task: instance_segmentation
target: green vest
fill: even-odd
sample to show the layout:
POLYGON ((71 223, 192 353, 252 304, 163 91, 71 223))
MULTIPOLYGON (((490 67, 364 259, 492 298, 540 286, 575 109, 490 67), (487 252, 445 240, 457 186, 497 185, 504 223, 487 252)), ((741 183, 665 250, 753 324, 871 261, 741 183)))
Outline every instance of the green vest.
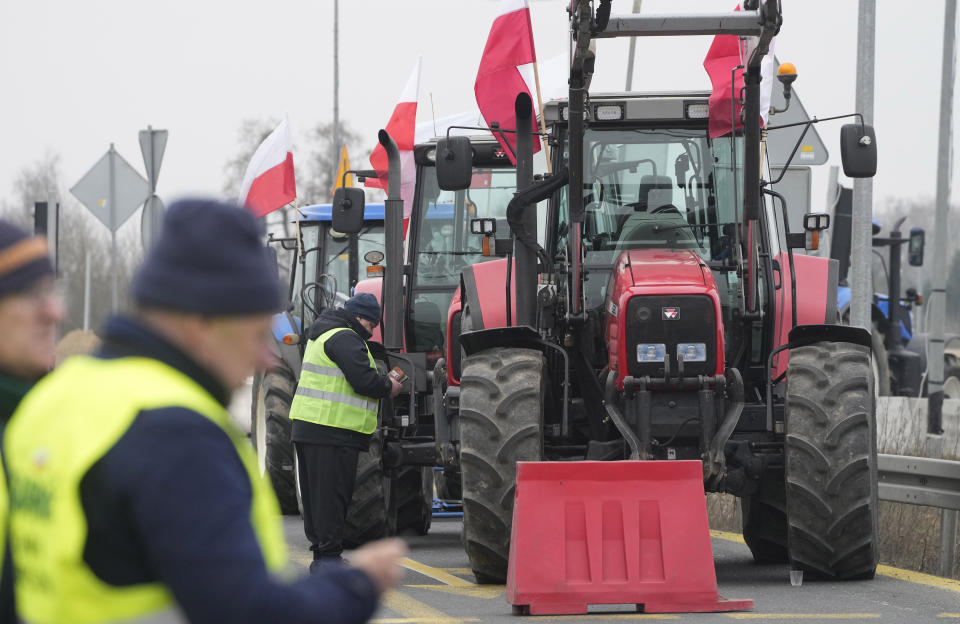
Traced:
POLYGON ((109 360, 80 356, 70 359, 44 380, 24 399, 7 428, 3 447, 10 479, 11 548, 16 565, 15 589, 19 617, 28 624, 123 622, 185 622, 169 590, 158 582, 120 587, 102 582, 84 562, 83 553, 87 535, 87 522, 80 498, 80 481, 91 467, 110 450, 132 425, 139 411, 167 407, 185 407, 210 419, 229 435, 245 468, 252 486, 251 521, 269 570, 279 572, 286 564, 286 550, 278 504, 270 485, 260 477, 253 448, 229 418, 227 411, 202 387, 182 373, 156 360, 133 357, 109 360))
MULTIPOLYGON (((342 331, 354 331, 348 328, 340 327, 328 331, 308 343, 305 351, 300 380, 290 410, 290 418, 327 426, 351 430, 366 434, 372 434, 377 426, 378 401, 355 392, 335 362, 326 355, 324 345, 336 333, 342 331)), ((369 350, 365 346, 371 368, 377 370, 376 362, 369 350)))

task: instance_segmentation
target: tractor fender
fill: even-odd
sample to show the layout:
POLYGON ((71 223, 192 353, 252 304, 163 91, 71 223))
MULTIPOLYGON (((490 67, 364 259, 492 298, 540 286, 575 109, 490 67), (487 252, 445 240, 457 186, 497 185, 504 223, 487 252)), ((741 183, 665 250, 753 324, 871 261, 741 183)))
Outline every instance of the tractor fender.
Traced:
MULTIPOLYGON (((797 326, 833 324, 838 321, 838 286, 839 264, 837 260, 794 253, 794 266, 796 278, 797 306, 797 326)), ((794 329, 792 319, 792 297, 789 259, 786 253, 781 253, 777 258, 781 273, 780 288, 776 291, 775 298, 777 308, 775 316, 776 330, 776 347, 786 345, 789 341, 790 332, 794 329)), ((774 357, 773 376, 778 376, 785 371, 788 363, 789 352, 783 352, 774 357)))
MULTIPOLYGON (((375 296, 378 302, 382 307, 382 294, 384 282, 382 278, 370 278, 358 281, 354 288, 353 294, 369 293, 375 296)), ((382 324, 378 324, 374 329, 370 340, 378 342, 382 342, 382 334, 381 332, 382 324)), ((384 313, 382 316, 386 316, 384 313)))
POLYGON ((461 369, 461 349, 459 339, 461 331, 462 310, 461 301, 461 294, 463 287, 463 281, 461 276, 461 287, 455 291, 448 309, 446 319, 446 333, 447 339, 445 345, 445 360, 448 364, 445 368, 446 386, 458 386, 461 369))
POLYGON ((872 350, 872 340, 871 333, 866 329, 854 326, 834 324, 810 324, 808 325, 798 325, 789 332, 788 341, 789 348, 796 348, 822 342, 841 342, 857 344, 872 350))

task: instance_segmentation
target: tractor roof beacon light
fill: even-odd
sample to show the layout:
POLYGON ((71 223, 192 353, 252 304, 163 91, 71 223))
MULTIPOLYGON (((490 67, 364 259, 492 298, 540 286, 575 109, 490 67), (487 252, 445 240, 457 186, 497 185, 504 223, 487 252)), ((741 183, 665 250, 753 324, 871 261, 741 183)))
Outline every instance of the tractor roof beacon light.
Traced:
POLYGON ((798 78, 796 68, 792 63, 786 62, 778 66, 777 77, 783 86, 783 93, 785 104, 782 109, 777 109, 771 105, 771 114, 775 114, 784 112, 788 110, 790 106, 792 94, 792 83, 798 78))

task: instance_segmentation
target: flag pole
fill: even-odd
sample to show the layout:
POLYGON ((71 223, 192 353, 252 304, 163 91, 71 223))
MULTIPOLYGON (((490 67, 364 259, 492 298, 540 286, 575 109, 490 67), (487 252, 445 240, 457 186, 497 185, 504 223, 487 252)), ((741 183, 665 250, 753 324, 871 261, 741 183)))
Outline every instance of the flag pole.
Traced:
POLYGON ((548 143, 546 135, 544 112, 542 100, 540 82, 538 68, 538 62, 534 61, 533 65, 537 99, 540 120, 541 140, 546 158, 547 173, 552 173, 552 169, 548 143))

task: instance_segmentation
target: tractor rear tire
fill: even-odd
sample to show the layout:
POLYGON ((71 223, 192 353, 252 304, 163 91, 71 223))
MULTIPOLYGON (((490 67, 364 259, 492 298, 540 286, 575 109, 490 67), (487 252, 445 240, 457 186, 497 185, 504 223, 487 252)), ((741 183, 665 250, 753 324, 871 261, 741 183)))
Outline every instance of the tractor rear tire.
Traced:
POLYGON ((418 535, 426 535, 431 527, 433 506, 433 470, 431 466, 402 466, 395 471, 392 483, 394 488, 392 496, 396 497, 396 534, 411 532, 418 535))
POLYGON ((390 482, 384 474, 381 464, 381 449, 379 437, 375 435, 371 437, 369 451, 359 453, 354 493, 347 510, 343 539, 344 547, 350 549, 356 548, 366 543, 392 534, 393 526, 388 517, 390 482))
POLYGON ((268 475, 283 514, 297 514, 299 509, 295 481, 294 448, 290 438, 291 430, 290 407, 297 383, 292 372, 285 364, 279 363, 264 375, 255 379, 252 391, 251 437, 256 451, 261 476, 268 475))
POLYGON ((784 474, 782 469, 770 469, 761 477, 759 489, 754 495, 741 497, 741 512, 743 537, 756 563, 764 564, 777 563, 785 563, 789 560, 787 544, 787 523, 784 474))
POLYGON ((543 408, 547 390, 547 365, 543 354, 535 350, 515 348, 497 348, 475 354, 464 359, 460 398, 461 460, 464 546, 478 583, 504 583, 506 578, 516 478, 516 462, 521 461, 537 461, 543 458, 543 408))
POLYGON ((873 578, 878 561, 878 525, 877 456, 874 383, 869 348, 855 344, 823 342, 791 350, 787 376, 786 411, 786 506, 788 521, 788 546, 791 565, 819 577, 844 580, 873 578))

